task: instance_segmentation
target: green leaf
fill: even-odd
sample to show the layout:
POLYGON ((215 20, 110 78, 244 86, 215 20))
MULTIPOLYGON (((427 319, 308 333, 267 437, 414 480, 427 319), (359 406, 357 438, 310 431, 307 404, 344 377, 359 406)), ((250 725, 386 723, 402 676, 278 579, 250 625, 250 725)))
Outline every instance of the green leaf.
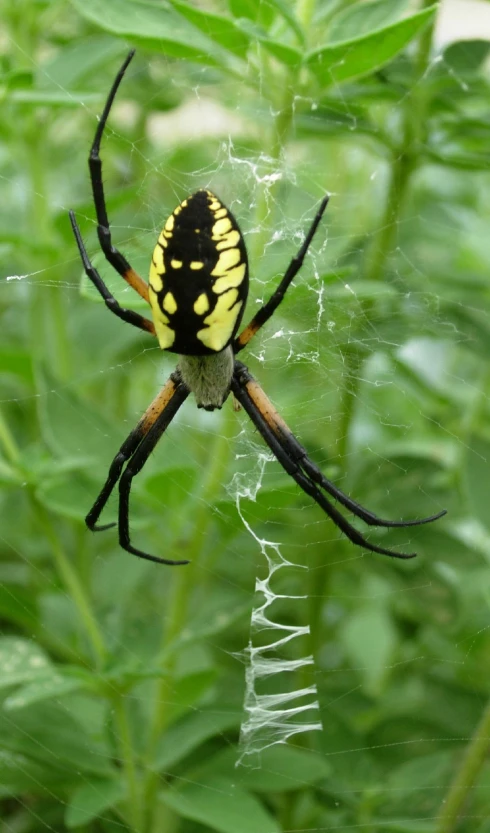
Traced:
POLYGON ((267 31, 270 27, 275 17, 276 4, 267 0, 259 2, 256 0, 228 0, 228 4, 233 15, 236 19, 248 19, 263 26, 267 31))
POLYGON ((266 50, 282 63, 290 67, 298 66, 302 59, 302 51, 272 38, 259 26, 244 18, 239 21, 240 29, 247 33, 249 37, 261 43, 266 50))
POLYGON ((173 701, 169 711, 170 719, 175 720, 192 706, 194 706, 210 689, 216 679, 217 669, 211 669, 196 672, 182 677, 173 683, 173 701))
POLYGON ((0 351, 0 373, 6 373, 14 375, 24 383, 31 384, 33 380, 32 357, 28 351, 21 350, 7 345, 3 345, 0 351))
POLYGON ((230 8, 235 18, 247 18, 268 28, 274 18, 274 12, 282 17, 296 35, 299 41, 303 43, 305 39, 304 33, 299 23, 287 2, 283 0, 269 0, 259 3, 255 0, 229 0, 230 8))
POLYGON ((464 471, 468 505, 471 509, 471 514, 475 515, 486 528, 490 530, 490 522, 488 497, 490 490, 490 441, 478 435, 474 435, 467 440, 464 471))
POLYGON ((386 25, 399 18, 408 6, 408 0, 373 0, 373 2, 365 2, 353 5, 344 9, 333 18, 328 33, 328 42, 347 41, 368 34, 375 30, 386 27, 386 25))
POLYGON ((206 707, 185 717, 167 731, 161 739, 160 748, 156 755, 154 767, 157 770, 167 770, 195 749, 205 741, 230 729, 239 727, 242 717, 241 711, 216 704, 212 707, 206 707))
POLYGON ((370 603, 363 606, 350 614, 348 620, 342 628, 342 641, 352 663, 357 669, 363 680, 367 692, 375 696, 379 694, 388 669, 393 660, 393 654, 396 643, 396 635, 391 617, 381 604, 370 603))
POLYGON ((72 780, 72 773, 67 771, 54 761, 48 767, 43 763, 21 753, 0 748, 0 783, 2 789, 6 789, 7 793, 14 796, 23 793, 29 793, 35 795, 43 793, 46 788, 58 788, 72 780))
POLYGON ((490 49, 490 42, 487 40, 480 40, 475 39, 471 40, 459 41, 449 45, 443 52, 443 63, 449 65, 457 74, 466 73, 472 73, 476 72, 481 68, 489 53, 490 49))
POLYGON ((197 783, 190 783, 179 789, 171 789, 161 793, 161 798, 165 804, 184 817, 204 824, 221 833, 279 833, 280 829, 279 825, 256 798, 249 793, 236 786, 229 780, 217 777, 197 783))
POLYGON ((362 301, 373 301, 390 298, 394 299, 399 297, 399 293, 394 285, 379 281, 359 280, 355 279, 354 281, 345 283, 329 284, 327 292, 327 298, 345 302, 351 301, 355 303, 362 301))
POLYGON ((61 457, 70 456, 88 461, 92 458, 99 460, 107 457, 107 437, 111 435, 111 426, 104 422, 103 418, 83 402, 72 389, 65 387, 61 390, 58 382, 46 372, 39 371, 38 376, 39 400, 38 404, 41 428, 44 440, 54 453, 61 457))
MULTIPOLYGON (((323 756, 316 752, 283 744, 274 746, 260 752, 260 768, 241 766, 236 769, 233 781, 244 789, 259 792, 281 792, 302 789, 331 775, 331 766, 323 756)), ((217 754, 198 770, 203 773, 205 778, 220 776, 226 777, 233 770, 240 755, 240 749, 231 747, 217 754)), ((196 780, 200 780, 199 774, 196 780)))
POLYGON ((240 57, 245 59, 250 42, 249 37, 237 25, 234 20, 228 18, 178 0, 171 0, 173 7, 192 24, 223 47, 240 57))
POLYGON ((31 592, 27 589, 17 587, 4 580, 0 574, 0 615, 3 620, 12 622, 32 631, 38 620, 38 614, 36 600, 31 592))
POLYGON ((232 55, 201 32, 182 15, 169 5, 163 6, 141 0, 113 0, 109 3, 104 0, 70 0, 81 15, 102 28, 115 34, 125 37, 148 48, 153 48, 171 56, 194 61, 198 63, 227 69, 232 67, 232 55))
POLYGON ((45 89, 52 88, 56 89, 71 90, 79 86, 82 80, 86 80, 92 84, 98 77, 98 73, 108 62, 118 59, 122 61, 128 51, 122 42, 106 34, 102 35, 93 35, 87 38, 80 38, 62 48, 58 48, 50 60, 44 62, 36 68, 36 86, 45 89))
POLYGON ((331 45, 326 45, 315 50, 306 57, 306 62, 322 86, 328 86, 368 74, 373 72, 389 61, 409 43, 433 17, 438 7, 434 5, 401 21, 358 38, 331 45))
POLYGON ((44 676, 50 672, 52 666, 44 651, 33 642, 19 637, 5 636, 0 639, 0 689, 35 679, 44 676))
POLYGON ((460 117, 449 119, 440 119, 437 131, 432 134, 430 142, 426 149, 429 159, 434 159, 445 165, 464 170, 476 170, 487 169, 490 162, 489 142, 490 138, 490 122, 486 114, 481 119, 474 118, 468 119, 460 117))
POLYGON ((78 109, 82 106, 86 106, 101 100, 101 93, 85 92, 82 91, 72 92, 61 90, 55 91, 31 90, 15 90, 8 94, 7 98, 15 104, 30 104, 37 106, 64 107, 78 109))
POLYGON ((419 816, 435 814, 439 806, 441 786, 449 782, 453 765, 454 751, 449 749, 424 756, 418 755, 415 759, 409 760, 392 770, 388 775, 385 785, 388 799, 387 804, 390 810, 394 815, 405 814, 415 819, 419 816))
POLYGON ((83 783, 72 795, 67 805, 65 816, 66 827, 71 828, 86 824, 95 819, 105 811, 112 807, 124 797, 125 790, 121 780, 111 779, 89 779, 85 778, 83 783))
POLYGON ((78 471, 70 474, 45 480, 36 491, 36 497, 42 505, 58 515, 78 521, 83 520, 90 502, 90 496, 96 493, 95 482, 78 471))
POLYGON ((43 761, 49 766, 64 766, 69 769, 103 775, 112 774, 110 751, 102 741, 89 736, 82 730, 81 726, 68 711, 66 707, 56 702, 32 703, 29 708, 0 714, 0 742, 2 747, 13 752, 17 752, 38 761, 43 761))
POLYGON ((43 677, 17 689, 15 693, 6 698, 4 704, 4 708, 8 711, 24 708, 36 702, 56 698, 80 689, 84 687, 85 681, 83 678, 83 673, 81 669, 74 669, 75 673, 69 674, 66 669, 58 671, 54 671, 49 675, 43 677))

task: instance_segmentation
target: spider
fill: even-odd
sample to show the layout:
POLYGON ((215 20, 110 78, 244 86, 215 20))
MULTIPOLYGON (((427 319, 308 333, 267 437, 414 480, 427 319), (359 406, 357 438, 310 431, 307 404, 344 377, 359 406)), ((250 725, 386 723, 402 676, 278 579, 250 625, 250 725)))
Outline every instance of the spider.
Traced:
POLYGON ((85 273, 103 298, 108 309, 122 320, 156 337, 161 349, 179 354, 178 366, 122 445, 112 463, 105 484, 86 517, 88 529, 99 531, 115 527, 115 523, 99 525, 98 520, 115 486, 119 482, 118 532, 120 547, 135 556, 165 565, 182 565, 190 562, 153 556, 132 545, 129 530, 129 500, 133 477, 140 472, 154 448, 189 394, 193 391, 198 407, 208 410, 220 409, 231 392, 244 409, 278 461, 304 492, 313 499, 352 543, 373 552, 397 558, 412 558, 416 553, 402 553, 370 543, 340 512, 329 496, 370 526, 407 527, 432 522, 444 515, 445 510, 426 518, 407 521, 383 520, 350 498, 325 477, 287 426, 248 369, 236 356, 274 313, 301 267, 328 203, 328 195, 323 198, 299 251, 292 259, 276 290, 238 335, 248 291, 248 262, 244 239, 233 215, 215 194, 208 190, 199 190, 182 201, 166 221, 153 253, 148 285, 133 269, 121 252, 113 245, 105 201, 100 146, 106 123, 119 86, 134 54, 133 49, 125 59, 113 83, 95 134, 89 157, 89 169, 97 222, 98 239, 105 258, 133 289, 150 305, 153 321, 119 305, 89 259, 73 210, 70 219, 85 273))

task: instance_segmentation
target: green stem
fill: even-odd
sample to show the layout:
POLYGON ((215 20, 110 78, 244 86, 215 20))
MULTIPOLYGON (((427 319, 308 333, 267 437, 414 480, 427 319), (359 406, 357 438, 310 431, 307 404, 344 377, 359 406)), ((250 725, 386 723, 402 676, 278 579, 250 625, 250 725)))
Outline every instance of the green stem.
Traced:
MULTIPOLYGON (((364 270, 365 278, 369 280, 380 280, 389 256, 394 246, 398 231, 398 221, 406 196, 411 176, 416 167, 420 151, 425 141, 429 95, 427 88, 423 81, 429 65, 434 25, 433 21, 424 31, 419 38, 415 62, 415 77, 411 94, 405 106, 403 122, 403 134, 401 146, 394 149, 385 209, 378 232, 375 236, 364 270)), ((431 5, 432 0, 424 0, 423 7, 431 5)))
POLYGON ((486 761, 490 747, 489 737, 490 733, 490 700, 489 700, 473 737, 468 745, 460 766, 445 798, 438 818, 437 833, 451 833, 456 827, 459 817, 474 784, 486 761))
MULTIPOLYGON (((281 81, 285 91, 273 123, 269 145, 271 149, 269 155, 273 169, 277 169, 291 128, 293 117, 294 83, 290 73, 281 81)), ((270 232, 267 221, 270 214, 270 206, 280 185, 280 178, 270 182, 266 181, 259 183, 255 215, 255 224, 260 230, 253 240, 252 260, 256 262, 263 255, 266 245, 270 238, 270 232)), ((274 84, 279 83, 276 78, 274 84)))
POLYGON ((309 30, 314 13, 315 10, 316 0, 297 0, 296 5, 296 17, 303 29, 307 37, 309 30))
POLYGON ((8 425, 1 412, 0 413, 0 444, 3 448, 7 459, 12 465, 16 465, 19 460, 20 454, 12 434, 8 425))
POLYGON ((126 705, 123 694, 119 693, 112 699, 117 727, 120 747, 120 752, 127 782, 127 794, 128 816, 134 829, 138 833, 143 830, 143 815, 136 766, 135 757, 126 705))
MULTIPOLYGON (((269 65, 264 62, 269 58, 264 58, 262 62, 264 75, 267 81, 267 86, 271 92, 271 106, 276 113, 272 126, 268 144, 270 148, 269 156, 273 167, 277 168, 283 154, 291 129, 294 113, 294 102, 298 80, 298 70, 284 70, 270 69, 266 71, 269 65)), ((280 178, 272 182, 263 182, 259 187, 255 216, 255 224, 261 230, 255 238, 252 255, 256 259, 260 258, 263 254, 265 246, 270 237, 266 222, 270 212, 270 205, 276 192, 280 186, 280 178)), ((314 12, 315 0, 298 0, 296 7, 296 16, 306 35, 314 12)))
MULTIPOLYGON (((162 639, 161 654, 164 667, 156 690, 153 715, 151 720, 147 758, 150 768, 158 747, 158 743, 170 717, 168 702, 172 700, 168 693, 172 689, 175 666, 175 648, 178 642, 178 638, 188 619, 190 596, 195 583, 195 573, 197 564, 211 519, 210 506, 220 492, 227 468, 230 454, 230 440, 236 430, 236 419, 230 406, 223 412, 224 420, 220 434, 216 439, 210 453, 210 465, 204 482, 199 492, 199 496, 188 509, 188 515, 193 518, 192 530, 182 556, 189 559, 191 564, 174 570, 170 609, 165 619, 165 627, 162 639)), ((148 816, 147 830, 157 833, 159 820, 155 818, 156 796, 160 778, 159 774, 150 770, 144 789, 145 800, 148 816)))
POLYGON ((53 556, 60 575, 78 611, 87 636, 91 645, 95 660, 98 667, 102 666, 106 657, 106 649, 89 601, 75 571, 66 555, 57 535, 47 512, 41 504, 33 497, 35 508, 47 539, 51 546, 53 556))
MULTIPOLYGON (((420 35, 415 61, 415 78, 412 93, 405 106, 403 122, 403 134, 400 147, 394 148, 385 208, 381 219, 380 226, 367 253, 364 268, 364 276, 366 280, 376 281, 381 280, 386 269, 387 262, 396 244, 399 220, 406 197, 411 177, 417 165, 420 150, 425 140, 429 95, 423 79, 429 65, 434 22, 420 35)), ((338 446, 341 457, 346 453, 350 423, 358 394, 361 358, 354 346, 347 354, 347 370, 341 404, 342 416, 338 446)), ((365 302, 362 306, 363 317, 369 317, 371 304, 365 302)), ((431 4, 431 0, 424 0, 422 5, 426 7, 431 4)))
POLYGON ((340 420, 335 451, 340 460, 343 461, 348 451, 348 447, 351 425, 354 415, 358 394, 362 356, 355 345, 349 346, 349 344, 344 352, 344 366, 342 374, 343 383, 341 393, 340 404, 339 408, 340 412, 340 420))

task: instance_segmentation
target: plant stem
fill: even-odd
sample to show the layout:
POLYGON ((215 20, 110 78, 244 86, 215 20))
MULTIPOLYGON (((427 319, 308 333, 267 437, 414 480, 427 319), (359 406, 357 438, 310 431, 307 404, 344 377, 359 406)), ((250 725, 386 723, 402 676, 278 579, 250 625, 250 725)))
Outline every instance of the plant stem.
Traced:
POLYGON ((302 27, 307 34, 312 19, 315 7, 315 0, 297 0, 296 7, 296 16, 302 27))
POLYGON ((121 754, 127 783, 127 798, 128 816, 136 833, 141 833, 143 826, 143 818, 140 793, 137 775, 134 751, 132 741, 130 723, 128 718, 126 702, 122 693, 118 693, 112 700, 114 708, 121 754))
POLYGON ((457 824, 459 816, 478 775, 486 761, 490 747, 489 737, 490 733, 490 701, 489 699, 473 737, 467 747, 460 766, 445 798, 438 818, 437 833, 452 833, 457 824))
POLYGON ((7 459, 12 465, 16 465, 18 463, 20 455, 13 436, 8 425, 1 412, 0 413, 0 444, 3 448, 7 459))
MULTIPOLYGON (((291 73, 286 73, 280 85, 284 92, 272 125, 269 145, 271 149, 268 155, 273 172, 277 170, 292 123, 293 117, 294 83, 291 73)), ((259 230, 254 239, 251 253, 253 262, 257 262, 263 255, 266 245, 270 238, 270 231, 268 227, 267 219, 270 213, 270 205, 280 185, 280 177, 272 181, 265 179, 258 184, 258 194, 255 213, 255 225, 259 230)), ((277 77, 271 84, 278 85, 277 77)), ((270 107, 277 107, 272 102, 270 107)))
POLYGON ((103 638, 83 587, 64 550, 54 529, 50 518, 46 510, 33 496, 33 500, 38 517, 43 528, 47 539, 50 543, 55 561, 60 575, 78 611, 87 636, 91 645, 95 660, 98 667, 102 666, 106 657, 106 650, 103 638))
MULTIPOLYGON (((165 623, 161 648, 162 661, 164 665, 155 695, 154 710, 150 727, 148 750, 148 765, 151 767, 162 734, 171 715, 168 709, 169 692, 172 688, 175 669, 175 656, 174 649, 179 635, 187 622, 191 592, 195 584, 195 571, 211 520, 210 507, 220 490, 226 473, 230 454, 230 439, 236 431, 236 419, 229 400, 228 406, 223 413, 224 418, 221 432, 217 437, 210 452, 210 463, 205 480, 199 492, 199 499, 195 499, 187 510, 187 515, 193 518, 192 528, 185 551, 181 554, 192 563, 174 570, 170 607, 165 623)), ((157 791, 160 777, 158 773, 150 770, 144 789, 145 800, 148 816, 147 830, 157 832, 158 819, 154 818, 157 791)))
MULTIPOLYGON (((399 218, 411 176, 416 167, 420 151, 425 139, 429 100, 427 88, 422 84, 429 65, 434 25, 434 21, 420 34, 415 61, 415 76, 412 91, 406 103, 403 118, 403 132, 401 145, 394 149, 385 209, 378 232, 375 236, 364 270, 366 280, 380 280, 397 235, 399 218)), ((423 8, 431 5, 432 0, 423 0, 423 8)))
MULTIPOLYGON (((422 82, 429 65, 434 23, 433 21, 419 37, 415 63, 415 77, 412 92, 405 105, 401 145, 394 149, 385 206, 379 228, 367 253, 364 268, 364 279, 374 281, 381 280, 391 253, 396 243, 399 219, 406 197, 411 177, 417 165, 420 151, 425 139, 429 99, 427 89, 422 82)), ((363 359, 354 344, 346 353, 346 367, 345 381, 341 401, 342 419, 338 444, 339 453, 343 456, 347 449, 350 422, 353 414, 359 386, 359 370, 363 359)), ((363 317, 369 317, 372 304, 364 303, 361 308, 363 317)), ((430 0, 424 0, 423 7, 431 5, 430 0)))

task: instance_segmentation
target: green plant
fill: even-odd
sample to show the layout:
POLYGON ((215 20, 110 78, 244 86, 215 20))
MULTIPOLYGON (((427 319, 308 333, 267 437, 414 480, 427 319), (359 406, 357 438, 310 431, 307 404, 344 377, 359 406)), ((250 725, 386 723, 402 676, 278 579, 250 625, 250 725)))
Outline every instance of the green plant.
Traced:
MULTIPOLYGON (((455 43, 437 54, 432 44, 436 7, 423 4, 416 11, 395 0, 255 3, 243 0, 203 7, 175 0, 166 6, 146 0, 11 1, 1 5, 7 36, 2 57, 0 248, 2 261, 0 364, 3 387, 0 425, 1 531, 0 576, 0 793, 4 831, 86 831, 270 833, 295 829, 485 833, 489 807, 487 752, 489 549, 487 495, 490 476, 489 395, 489 147, 487 42, 455 43), (96 248, 86 160, 97 113, 128 42, 139 50, 108 134, 104 160, 114 235, 143 275, 162 221, 186 193, 211 184, 234 212, 247 235, 256 300, 269 291, 323 193, 333 192, 324 234, 273 328, 262 335, 268 351, 254 353, 262 381, 316 461, 343 489, 384 516, 415 516, 448 507, 449 519, 412 534, 420 558, 402 566, 374 556, 361 559, 273 463, 260 459, 261 441, 232 409, 208 417, 186 410, 135 486, 134 523, 153 551, 177 552, 193 562, 187 569, 164 569, 123 555, 111 533, 91 537, 82 521, 116 449, 174 362, 108 315, 83 279, 66 211, 75 207, 91 254, 96 248), (255 576, 266 576, 260 540, 278 541, 283 556, 309 569, 277 576, 278 619, 311 627, 304 653, 313 653, 315 665, 297 672, 298 687, 316 680, 324 729, 263 752, 260 769, 236 768, 245 671, 233 655, 247 646, 255 576), (203 137, 190 133, 197 119, 209 130, 203 137), (174 117, 192 112, 182 132, 174 117)), ((113 291, 128 300, 121 282, 96 261, 113 291)), ((400 537, 388 533, 382 542, 393 547, 400 537)))

